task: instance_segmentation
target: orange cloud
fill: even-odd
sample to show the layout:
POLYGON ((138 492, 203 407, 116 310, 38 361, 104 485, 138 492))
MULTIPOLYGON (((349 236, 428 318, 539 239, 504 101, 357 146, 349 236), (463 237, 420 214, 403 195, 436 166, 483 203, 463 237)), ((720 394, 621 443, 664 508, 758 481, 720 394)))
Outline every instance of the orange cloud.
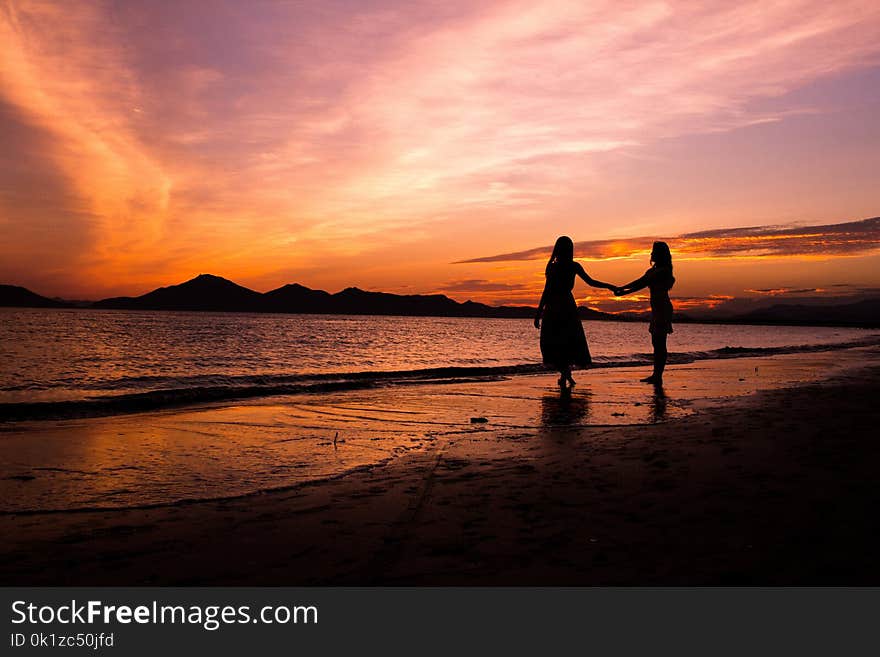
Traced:
POLYGON ((765 296, 799 295, 808 294, 820 294, 826 292, 826 290, 822 288, 782 288, 754 289, 748 288, 744 290, 747 293, 765 296))
MULTIPOLYGON (((274 287, 273 272, 309 273, 315 286, 339 280, 340 262, 367 273, 366 287, 410 276, 413 253, 423 254, 434 274, 419 272, 424 289, 458 277, 447 269, 449 260, 541 241, 550 220, 589 227, 593 235, 651 234, 669 213, 670 193, 657 193, 654 213, 638 231, 614 213, 597 220, 584 216, 598 195, 615 193, 606 163, 649 161, 656 145, 695 135, 712 135, 823 112, 832 117, 837 106, 788 97, 813 83, 871 69, 880 50, 880 6, 869 0, 710 3, 646 2, 496 1, 263 3, 97 3, 17 2, 0 3, 0 112, 10 107, 19 132, 35 138, 4 141, 8 163, 0 173, 0 220, 10 240, 0 245, 0 277, 20 284, 38 280, 53 293, 126 293, 209 270, 274 287), (53 178, 53 187, 18 188, 24 164, 53 178)), ((649 247, 640 241, 610 240, 593 244, 602 257, 625 258, 649 247)), ((740 253, 780 252, 767 236, 739 235, 740 253)), ((781 203, 737 207, 743 216, 784 217, 791 207, 781 203)), ((691 237, 680 244, 681 254, 708 244, 722 250, 720 237, 691 237)), ((622 195, 638 189, 639 171, 626 172, 622 195)), ((673 217, 673 232, 695 225, 673 217)), ((848 209, 849 195, 838 191, 837 200, 848 209)))
POLYGON ((171 178, 135 133, 136 111, 142 100, 132 73, 127 66, 120 36, 98 7, 82 3, 60 5, 52 2, 8 3, 0 14, 0 58, 4 63, 0 73, 0 90, 5 101, 16 108, 25 121, 51 134, 52 148, 46 152, 48 166, 57 168, 67 180, 79 203, 71 211, 90 216, 90 231, 95 237, 88 259, 105 262, 120 257, 120 251, 153 250, 162 236, 162 217, 167 208, 172 186, 171 178))
MULTIPOLYGON (((624 240, 603 240, 575 243, 576 257, 587 260, 642 257, 650 253, 654 241, 667 241, 676 259, 701 258, 829 257, 869 254, 880 252, 880 217, 838 224, 798 227, 780 227, 776 226, 721 229, 686 234, 676 237, 643 237, 624 240)), ((552 247, 546 246, 517 252, 488 256, 462 261, 456 264, 533 260, 549 257, 552 247)))

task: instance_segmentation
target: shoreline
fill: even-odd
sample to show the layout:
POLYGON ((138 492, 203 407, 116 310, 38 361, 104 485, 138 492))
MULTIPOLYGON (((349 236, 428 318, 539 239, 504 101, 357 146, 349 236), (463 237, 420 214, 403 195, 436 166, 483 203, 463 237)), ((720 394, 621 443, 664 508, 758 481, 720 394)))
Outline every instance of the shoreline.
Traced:
MULTIPOLYGON (((156 388, 116 394, 105 394, 69 399, 43 399, 36 401, 0 401, 0 431, 14 423, 56 421, 128 415, 168 410, 186 410, 216 403, 236 403, 282 396, 291 397, 368 389, 381 389, 405 386, 448 385, 472 380, 489 382, 502 377, 527 376, 546 373, 548 369, 539 362, 501 365, 450 366, 388 371, 315 372, 270 375, 207 376, 205 385, 173 388, 156 388), (230 383, 218 385, 217 378, 226 379, 230 383)), ((755 358, 778 355, 819 353, 880 346, 880 335, 870 334, 866 337, 839 342, 772 347, 722 347, 704 351, 670 352, 668 362, 670 366, 739 358, 755 358)), ((585 371, 651 366, 651 353, 618 357, 598 357, 585 371)))
MULTIPOLYGON (((493 426, 460 432, 373 466, 314 484, 231 499, 138 509, 0 516, 4 542, 0 580, 4 585, 71 584, 560 584, 878 584, 880 571, 873 558, 880 538, 872 464, 880 452, 870 439, 880 419, 872 401, 880 390, 877 350, 865 349, 836 369, 826 369, 792 387, 772 387, 726 399, 694 396, 683 413, 657 424, 553 424, 493 426)), ((542 414, 567 413, 548 396, 540 401, 542 414)), ((754 359, 772 378, 773 358, 754 359)), ((794 358, 808 371, 825 361, 794 358)), ((670 383, 687 375, 674 366, 669 375, 670 383)), ((504 390, 500 381, 484 384, 490 390, 504 390)), ((706 379, 703 369, 692 380, 706 379)))
POLYGON ((689 415, 701 401, 727 400, 761 390, 808 382, 832 372, 857 366, 879 348, 873 347, 775 354, 769 357, 720 359, 675 366, 673 379, 660 390, 639 382, 643 375, 639 368, 591 369, 577 373, 582 385, 561 399, 553 375, 501 377, 325 392, 319 395, 281 396, 106 417, 10 423, 0 432, 0 515, 149 508, 222 499, 228 500, 308 485, 380 465, 415 450, 432 449, 461 436, 527 435, 548 429, 580 427, 589 429, 653 424, 689 415))

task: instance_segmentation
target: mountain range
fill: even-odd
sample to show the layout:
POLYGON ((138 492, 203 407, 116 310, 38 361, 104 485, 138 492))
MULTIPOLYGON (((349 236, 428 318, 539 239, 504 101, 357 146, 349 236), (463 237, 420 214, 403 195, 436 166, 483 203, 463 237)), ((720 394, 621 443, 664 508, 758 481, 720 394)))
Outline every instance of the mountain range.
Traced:
MULTIPOLYGON (((100 309, 291 313, 296 314, 328 314, 527 318, 533 317, 536 309, 523 306, 494 306, 468 301, 461 303, 442 295, 401 295, 379 292, 372 292, 350 287, 334 294, 308 288, 299 284, 289 284, 265 293, 260 293, 218 276, 202 274, 182 284, 162 287, 137 297, 117 297, 100 300, 84 306, 100 309)), ((83 307, 83 304, 66 303, 40 296, 23 288, 0 284, 0 306, 51 307, 83 307)), ((613 315, 581 307, 581 315, 586 319, 614 319, 613 315)))
MULTIPOLYGON (((10 285, 0 285, 0 306, 55 308, 87 307, 100 309, 286 313, 297 314, 319 314, 532 318, 536 309, 525 306, 494 306, 468 301, 461 303, 442 295, 404 295, 365 291, 352 286, 334 294, 309 288, 296 283, 283 286, 265 293, 260 293, 218 276, 202 274, 181 284, 163 287, 137 297, 114 297, 90 303, 65 301, 43 297, 22 287, 10 285)), ((880 326, 880 297, 835 305, 777 304, 732 317, 716 318, 692 318, 679 315, 675 321, 684 321, 794 325, 880 326)), ((622 316, 580 307, 579 312, 583 319, 604 320, 644 320, 644 315, 627 314, 622 316)))
POLYGON ((167 310, 335 314, 482 317, 528 317, 535 311, 524 307, 495 307, 472 302, 459 303, 443 295, 400 295, 366 291, 351 287, 334 294, 308 288, 299 284, 289 284, 265 293, 256 292, 223 278, 207 274, 203 274, 181 284, 158 289, 138 297, 120 297, 101 300, 92 305, 96 308, 119 309, 167 310))
POLYGON ((794 325, 814 325, 818 316, 824 324, 844 326, 880 326, 880 297, 853 302, 830 305, 817 306, 806 304, 776 304, 740 315, 739 319, 744 322, 760 324, 769 324, 784 323, 794 325))

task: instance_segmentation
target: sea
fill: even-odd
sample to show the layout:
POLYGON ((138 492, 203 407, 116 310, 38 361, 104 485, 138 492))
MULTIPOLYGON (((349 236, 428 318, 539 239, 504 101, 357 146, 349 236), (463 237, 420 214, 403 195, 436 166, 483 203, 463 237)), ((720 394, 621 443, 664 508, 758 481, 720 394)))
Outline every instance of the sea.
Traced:
POLYGON ((528 319, 297 315, 0 308, 0 515, 146 507, 248 496, 332 479, 451 441, 470 439, 501 458, 520 437, 539 435, 539 444, 554 445, 556 427, 638 425, 667 421, 691 413, 692 400, 717 394, 742 394, 814 378, 815 371, 834 363, 835 350, 880 344, 880 331, 839 328, 679 324, 669 339, 672 369, 666 391, 637 383, 652 359, 646 322, 583 322, 596 368, 644 367, 642 371, 608 369, 581 375, 573 395, 561 397, 551 377, 528 376, 542 371, 537 330, 528 319), (760 374, 752 361, 730 360, 707 367, 710 360, 816 352, 761 360, 760 374))
MULTIPOLYGON (((471 377, 525 374, 542 371, 537 329, 526 319, 360 316, 5 308, 0 309, 0 420, 61 418, 113 414, 204 402, 471 377)), ((669 340, 671 364, 700 360, 752 356, 850 346, 877 340, 880 331, 852 328, 759 326, 712 324, 677 324, 669 340)), ((650 363, 650 342, 646 322, 584 321, 595 367, 619 367, 650 363)))

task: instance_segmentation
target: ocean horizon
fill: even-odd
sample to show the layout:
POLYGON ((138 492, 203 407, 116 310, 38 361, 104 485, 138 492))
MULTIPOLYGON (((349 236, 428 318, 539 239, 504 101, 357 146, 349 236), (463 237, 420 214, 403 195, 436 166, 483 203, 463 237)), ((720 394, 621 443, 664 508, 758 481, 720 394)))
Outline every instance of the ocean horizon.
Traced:
MULTIPOLYGON (((214 312, 31 309, 1 309, 0 419, 42 419, 113 414, 214 401, 436 381, 535 373, 543 371, 536 329, 525 319, 319 315, 273 315, 214 312)), ((789 327, 712 324, 678 324, 670 340, 671 364, 682 364, 699 360, 764 355, 849 346, 877 340, 880 330, 832 327, 789 327)), ((650 345, 646 322, 583 321, 596 367, 623 367, 651 363, 650 345)))

